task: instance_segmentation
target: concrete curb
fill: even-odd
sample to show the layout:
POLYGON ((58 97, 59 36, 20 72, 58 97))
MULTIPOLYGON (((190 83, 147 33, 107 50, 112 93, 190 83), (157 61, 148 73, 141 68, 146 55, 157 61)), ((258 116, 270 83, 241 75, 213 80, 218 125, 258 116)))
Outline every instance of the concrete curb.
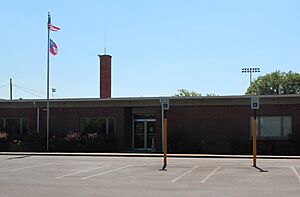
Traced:
MULTIPOLYGON (((155 153, 77 153, 45 152, 0 152, 0 155, 17 155, 38 156, 81 156, 100 157, 163 157, 163 154, 155 153)), ((252 155, 229 155, 207 154, 168 154, 169 159, 170 158, 222 158, 243 159, 252 159, 252 155)), ((300 159, 300 156, 266 156, 262 155, 264 156, 257 156, 258 159, 300 159)))

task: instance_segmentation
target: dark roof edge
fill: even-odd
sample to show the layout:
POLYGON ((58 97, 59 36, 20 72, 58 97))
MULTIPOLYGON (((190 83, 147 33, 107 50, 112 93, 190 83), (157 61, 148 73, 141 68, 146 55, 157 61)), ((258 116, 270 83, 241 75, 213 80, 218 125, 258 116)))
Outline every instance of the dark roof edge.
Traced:
MULTIPOLYGON (((93 101, 104 101, 102 102, 109 101, 133 101, 154 100, 159 100, 163 98, 166 98, 172 100, 187 100, 208 99, 249 99, 253 96, 257 96, 255 95, 230 95, 226 96, 212 96, 184 97, 167 96, 155 97, 123 97, 103 98, 68 98, 54 99, 50 99, 51 102, 72 102, 93 101)), ((44 99, 19 99, 9 100, 1 99, 0 102, 45 102, 48 100, 44 99)), ((263 98, 300 98, 300 95, 295 94, 293 95, 257 95, 258 97, 263 98)))
MULTIPOLYGON (((107 98, 103 99, 97 98, 84 98, 62 99, 51 99, 50 103, 52 107, 160 107, 160 99, 165 98, 170 98, 170 106, 207 106, 211 105, 220 106, 229 105, 233 106, 240 105, 250 105, 250 98, 253 96, 245 95, 240 96, 211 96, 189 97, 141 97, 107 98)), ((300 95, 261 95, 260 98, 260 105, 279 105, 296 104, 300 104, 300 95)), ((25 99, 23 100, 14 100, 0 101, 0 108, 27 108, 46 107, 46 99, 25 99)))

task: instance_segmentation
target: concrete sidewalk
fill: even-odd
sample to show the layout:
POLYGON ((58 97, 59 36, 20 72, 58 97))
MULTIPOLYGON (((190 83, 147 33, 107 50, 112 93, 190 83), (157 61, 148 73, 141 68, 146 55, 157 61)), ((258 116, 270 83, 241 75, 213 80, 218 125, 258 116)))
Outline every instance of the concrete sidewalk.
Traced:
MULTIPOLYGON (((0 152, 0 155, 20 155, 41 156, 81 156, 110 157, 163 157, 163 154, 155 153, 86 153, 80 152, 82 153, 66 152, 0 152)), ((225 158, 244 159, 251 159, 253 155, 229 155, 209 154, 168 154, 168 157, 181 158, 225 158)), ((258 155, 257 158, 262 159, 300 159, 300 156, 282 156, 262 155, 258 155)))

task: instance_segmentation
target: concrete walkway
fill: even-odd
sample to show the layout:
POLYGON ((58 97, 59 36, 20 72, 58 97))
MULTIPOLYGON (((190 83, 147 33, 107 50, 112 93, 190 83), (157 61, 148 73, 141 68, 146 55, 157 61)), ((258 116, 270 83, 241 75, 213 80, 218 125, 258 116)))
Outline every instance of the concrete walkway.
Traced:
MULTIPOLYGON (((163 157, 163 154, 155 153, 87 153, 81 152, 83 153, 77 152, 79 153, 69 152, 0 152, 0 155, 20 155, 41 156, 81 156, 112 157, 163 157)), ((230 158, 243 159, 247 159, 252 158, 252 155, 230 155, 208 154, 168 154, 168 157, 185 158, 230 158)), ((257 158, 262 159, 300 159, 300 156, 282 156, 262 155, 258 155, 257 158)))

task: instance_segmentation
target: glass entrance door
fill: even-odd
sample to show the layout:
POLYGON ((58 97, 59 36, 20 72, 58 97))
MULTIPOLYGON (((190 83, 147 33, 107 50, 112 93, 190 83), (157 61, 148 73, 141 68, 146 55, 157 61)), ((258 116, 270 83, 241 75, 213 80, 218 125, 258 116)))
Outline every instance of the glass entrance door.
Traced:
POLYGON ((142 149, 146 148, 144 146, 145 133, 144 135, 145 131, 144 122, 140 121, 135 121, 134 124, 134 148, 137 149, 142 149))
POLYGON ((151 150, 155 149, 155 145, 156 135, 155 130, 156 132, 156 120, 154 119, 135 119, 134 122, 133 148, 136 149, 140 149, 151 150))
POLYGON ((155 130, 156 122, 154 121, 147 121, 146 124, 147 129, 146 130, 147 137, 146 142, 147 140, 146 147, 148 149, 155 149, 155 141, 156 135, 155 130))

